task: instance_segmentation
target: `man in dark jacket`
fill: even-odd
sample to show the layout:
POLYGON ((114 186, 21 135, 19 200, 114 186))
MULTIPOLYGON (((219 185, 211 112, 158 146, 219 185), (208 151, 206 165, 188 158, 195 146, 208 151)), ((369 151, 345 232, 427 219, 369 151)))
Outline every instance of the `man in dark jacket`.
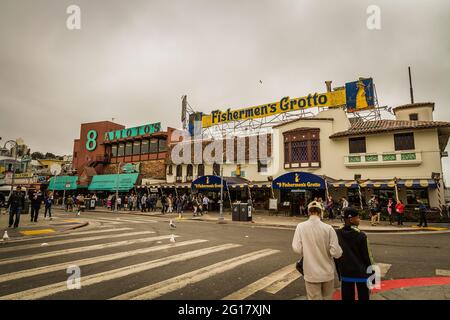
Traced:
POLYGON ((427 227, 426 212, 426 208, 427 208, 422 199, 418 198, 417 199, 417 204, 418 202, 417 208, 419 212, 419 222, 418 226, 421 227, 427 227))
POLYGON ((9 208, 10 212, 9 221, 9 228, 11 228, 14 224, 14 228, 17 228, 19 225, 21 212, 24 207, 25 201, 25 197, 23 193, 21 191, 21 187, 17 185, 16 191, 14 191, 10 197, 9 197, 6 208, 9 208), (15 217, 15 222, 14 219, 14 215, 15 217))
POLYGON ((38 216, 42 201, 43 201, 43 195, 41 191, 39 190, 35 190, 37 191, 32 192, 30 197, 31 203, 31 222, 37 222, 38 216))
POLYGON ((359 300, 369 300, 370 289, 367 282, 372 273, 368 273, 368 267, 375 264, 373 260, 371 252, 366 234, 357 228, 360 221, 359 214, 356 209, 350 207, 343 210, 343 217, 346 225, 336 232, 338 237, 339 244, 343 250, 342 257, 337 260, 337 267, 341 280, 341 286, 342 300, 355 300, 355 286, 357 287, 359 300))

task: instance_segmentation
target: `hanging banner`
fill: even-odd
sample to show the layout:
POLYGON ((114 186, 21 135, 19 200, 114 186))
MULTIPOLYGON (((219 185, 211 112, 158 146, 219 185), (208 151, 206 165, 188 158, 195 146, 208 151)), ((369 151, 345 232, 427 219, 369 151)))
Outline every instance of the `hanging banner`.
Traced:
POLYGON ((333 108, 346 106, 348 112, 358 111, 373 108, 375 104, 373 82, 372 77, 348 83, 345 86, 330 92, 309 94, 303 97, 297 98, 283 97, 278 101, 261 105, 234 110, 230 109, 224 111, 216 110, 208 114, 197 113, 190 116, 189 130, 193 135, 194 121, 201 121, 202 128, 207 128, 215 125, 237 121, 254 119, 272 116, 283 113, 317 107, 324 107, 333 108))

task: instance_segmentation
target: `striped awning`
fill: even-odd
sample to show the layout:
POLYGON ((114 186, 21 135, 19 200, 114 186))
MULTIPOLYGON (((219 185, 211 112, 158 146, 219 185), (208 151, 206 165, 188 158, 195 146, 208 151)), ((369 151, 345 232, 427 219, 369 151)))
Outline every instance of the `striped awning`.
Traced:
MULTIPOLYGON (((422 187, 431 187, 436 188, 437 186, 435 181, 431 179, 401 179, 396 182, 399 187, 415 188, 422 187)), ((394 178, 390 180, 367 180, 360 182, 360 188, 395 188, 395 183, 394 178)), ((330 186, 335 187, 358 188, 358 184, 355 180, 351 181, 340 180, 342 181, 330 182, 327 184, 330 186)))
POLYGON ((358 188, 358 183, 354 180, 339 180, 341 181, 329 182, 328 181, 328 186, 337 187, 335 188, 339 187, 354 188, 358 188))
POLYGON ((251 183, 250 182, 249 187, 253 189, 262 188, 271 188, 271 183, 269 182, 265 182, 263 183, 251 183))

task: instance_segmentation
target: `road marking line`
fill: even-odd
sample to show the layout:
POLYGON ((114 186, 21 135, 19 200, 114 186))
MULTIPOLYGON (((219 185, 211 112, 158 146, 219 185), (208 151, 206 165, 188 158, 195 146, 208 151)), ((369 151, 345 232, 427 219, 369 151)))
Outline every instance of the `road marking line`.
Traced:
POLYGON ((8 240, 8 243, 15 243, 20 242, 37 240, 44 239, 51 239, 63 237, 74 236, 84 235, 89 234, 104 233, 108 232, 123 231, 132 230, 134 229, 127 227, 123 227, 125 228, 108 229, 102 230, 83 231, 79 232, 80 231, 74 231, 74 232, 55 235, 49 236, 34 237, 19 239, 14 239, 8 240))
POLYGON ((296 269, 292 271, 286 275, 286 277, 275 282, 271 285, 265 288, 264 291, 272 294, 276 294, 296 280, 302 277, 302 275, 296 269))
POLYGON ((37 229, 39 230, 34 230, 20 231, 21 234, 26 235, 38 235, 52 233, 56 231, 53 229, 37 229))
MULTIPOLYGON (((144 231, 140 232, 136 232, 124 233, 120 234, 108 235, 89 237, 72 239, 56 241, 48 243, 47 247, 49 246, 53 246, 71 243, 90 241, 115 238, 129 236, 141 235, 154 233, 156 232, 150 231, 144 231)), ((15 251, 24 250, 33 248, 37 248, 41 247, 41 244, 31 244, 14 246, 12 247, 0 248, 0 253, 15 251)))
POLYGON ((117 300, 130 299, 134 300, 145 299, 154 299, 173 291, 181 289, 186 286, 203 280, 221 273, 225 272, 241 265, 267 256, 279 252, 279 250, 267 249, 262 250, 243 255, 214 264, 188 273, 162 281, 146 287, 117 296, 111 299, 117 300))
POLYGON ((295 265, 291 264, 280 269, 252 283, 246 286, 235 292, 228 295, 221 299, 226 300, 242 300, 250 296, 256 292, 262 290, 272 284, 284 278, 293 271, 299 272, 295 269, 295 265))
POLYGON ((124 219, 119 217, 115 219, 110 218, 96 217, 94 218, 86 217, 86 219, 94 220, 103 222, 103 221, 107 222, 116 223, 126 222, 133 223, 142 223, 140 222, 147 223, 157 223, 157 221, 155 220, 144 220, 140 219, 132 220, 124 219))
POLYGON ((436 269, 436 275, 445 276, 450 276, 450 270, 436 269))
MULTIPOLYGON (((76 265, 79 267, 92 264, 114 260, 133 256, 157 251, 179 247, 206 242, 209 240, 196 239, 182 242, 178 242, 174 244, 168 244, 134 250, 99 256, 79 260, 71 261, 30 269, 9 273, 4 275, 0 275, 0 283, 23 278, 62 270, 66 270, 69 265, 76 265)), ((171 234, 166 236, 153 237, 153 240, 161 240, 171 238, 171 234)))
MULTIPOLYGON (((100 244, 74 248, 66 249, 43 253, 10 258, 0 260, 0 265, 3 265, 40 259, 53 257, 57 256, 77 253, 103 249, 129 245, 138 244, 156 241, 155 239, 160 237, 150 237, 146 238, 127 240, 123 241, 100 244)), ((175 235, 174 238, 179 237, 175 235)))
POLYGON ((393 264, 377 263, 375 264, 380 267, 381 277, 384 278, 388 272, 392 265, 393 264))
MULTIPOLYGON (((241 246, 238 244, 226 244, 217 246, 201 249, 153 260, 138 264, 128 266, 121 268, 86 276, 82 278, 82 288, 95 284, 127 276, 133 274, 149 270, 176 262, 179 262, 232 248, 235 248, 241 246)), ((0 296, 0 300, 26 300, 37 299, 49 296, 68 290, 66 280, 64 281, 19 292, 3 296, 0 296)))

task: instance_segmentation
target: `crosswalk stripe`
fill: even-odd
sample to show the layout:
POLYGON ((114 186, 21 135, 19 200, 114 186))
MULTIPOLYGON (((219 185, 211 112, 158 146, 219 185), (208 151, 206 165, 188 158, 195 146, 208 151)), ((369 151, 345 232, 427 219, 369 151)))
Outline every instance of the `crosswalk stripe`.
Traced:
MULTIPOLYGON (((113 260, 147 253, 184 246, 206 242, 208 240, 196 239, 182 242, 178 242, 174 244, 166 244, 148 248, 144 248, 135 250, 122 252, 78 260, 65 262, 51 265, 9 273, 4 275, 0 275, 0 283, 23 278, 67 269, 68 266, 75 265, 79 267, 92 264, 109 261, 113 260)), ((161 240, 170 238, 172 235, 156 237, 153 240, 161 240)))
POLYGON ((218 274, 228 271, 241 265, 279 252, 279 250, 268 249, 264 249, 223 261, 173 278, 160 282, 151 285, 146 287, 117 296, 111 299, 117 300, 130 299, 134 300, 147 299, 154 299, 168 293, 182 288, 186 286, 203 280, 218 274))
POLYGON ((392 265, 392 264, 379 263, 375 264, 380 267, 381 275, 382 278, 385 277, 392 265))
MULTIPOLYGON (((175 262, 179 262, 232 248, 235 248, 241 246, 238 244, 225 244, 223 245, 215 246, 179 254, 128 266, 121 268, 82 277, 82 287, 84 287, 110 280, 145 271, 170 264, 175 262)), ((68 290, 66 281, 56 283, 23 291, 3 296, 0 296, 0 300, 28 300, 37 299, 53 295, 60 292, 68 290)))
POLYGON ((450 276, 450 270, 436 269, 436 275, 443 276, 450 276))
POLYGON ((134 219, 132 220, 120 218, 119 217, 114 219, 114 218, 95 217, 91 218, 92 217, 87 217, 85 218, 89 220, 102 221, 116 223, 126 222, 133 223, 157 223, 157 221, 155 220, 134 219))
MULTIPOLYGON (((141 231, 139 232, 133 232, 125 233, 110 235, 95 236, 91 237, 79 238, 49 242, 47 246, 53 246, 71 243, 99 240, 103 239, 120 238, 118 237, 132 236, 148 234, 155 233, 154 231, 141 231)), ((26 245, 21 245, 10 247, 0 248, 0 252, 3 253, 7 252, 23 250, 28 249, 41 247, 41 244, 28 244, 26 245)))
POLYGON ((227 296, 222 299, 225 300, 242 300, 263 289, 267 287, 277 281, 284 278, 293 271, 296 271, 298 275, 300 274, 296 270, 294 264, 284 267, 258 280, 227 296))
MULTIPOLYGON (((17 257, 4 259, 0 260, 0 265, 5 265, 14 263, 54 257, 57 256, 77 253, 110 248, 129 245, 138 244, 156 241, 162 237, 148 237, 146 238, 134 239, 115 242, 112 242, 87 246, 59 250, 50 252, 35 254, 17 257)), ((174 237, 178 237, 176 234, 174 237)))
POLYGON ((132 228, 126 227, 122 227, 124 228, 106 229, 102 230, 80 231, 76 231, 74 232, 55 235, 48 236, 30 237, 18 239, 14 239, 8 240, 8 243, 16 243, 30 241, 44 239, 51 239, 63 237, 74 236, 85 235, 89 234, 104 233, 108 232, 125 231, 132 230, 132 228))
POLYGON ((272 294, 276 294, 284 288, 286 287, 293 282, 301 277, 301 274, 295 269, 286 275, 286 277, 275 282, 271 285, 265 288, 264 291, 272 294))

